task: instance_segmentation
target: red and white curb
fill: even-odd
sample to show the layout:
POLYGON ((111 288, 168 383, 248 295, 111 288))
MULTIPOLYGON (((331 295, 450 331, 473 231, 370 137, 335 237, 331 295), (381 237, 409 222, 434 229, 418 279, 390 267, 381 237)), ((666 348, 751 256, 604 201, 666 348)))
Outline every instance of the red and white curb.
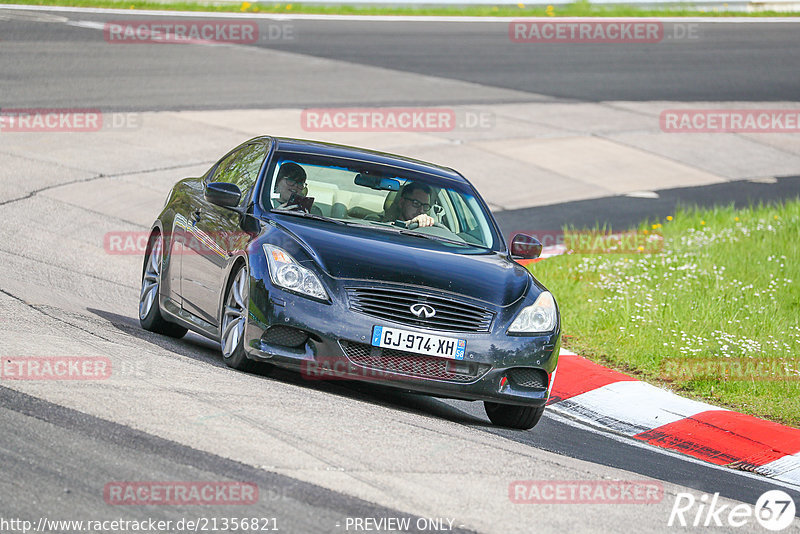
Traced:
POLYGON ((582 422, 656 446, 682 453, 713 464, 751 472, 794 485, 800 485, 800 430, 681 397, 669 391, 606 368, 568 351, 562 350, 559 359, 558 372, 553 385, 548 409, 582 422))

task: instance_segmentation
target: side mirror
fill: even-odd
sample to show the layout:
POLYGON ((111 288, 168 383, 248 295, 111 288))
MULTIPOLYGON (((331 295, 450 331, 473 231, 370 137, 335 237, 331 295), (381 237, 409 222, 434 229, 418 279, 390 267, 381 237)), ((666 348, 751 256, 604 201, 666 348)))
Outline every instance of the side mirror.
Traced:
POLYGON ((534 259, 540 257, 542 250, 542 245, 539 240, 531 236, 524 234, 517 234, 512 238, 511 249, 511 256, 515 259, 534 259))
POLYGON ((205 199, 216 205, 229 208, 234 208, 238 206, 241 199, 241 191, 235 184, 222 182, 210 182, 205 186, 204 193, 205 199))

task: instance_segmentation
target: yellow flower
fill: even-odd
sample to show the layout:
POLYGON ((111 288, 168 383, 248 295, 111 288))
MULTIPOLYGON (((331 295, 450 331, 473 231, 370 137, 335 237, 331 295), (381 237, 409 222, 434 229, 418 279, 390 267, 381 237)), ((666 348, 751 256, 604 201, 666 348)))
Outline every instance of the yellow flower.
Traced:
POLYGON ((286 5, 286 10, 290 10, 292 9, 292 5, 291 3, 286 5))
POLYGON ((735 217, 734 220, 738 222, 740 220, 739 217, 735 217))
POLYGON ((640 251, 644 251, 644 247, 643 246, 639 246, 638 249, 640 251))
POLYGON ((524 9, 525 7, 526 6, 522 3, 518 3, 518 7, 521 9, 524 9))
POLYGON ((778 220, 779 217, 776 215, 774 217, 775 220, 778 220))
POLYGON ((648 234, 649 233, 647 229, 644 229, 643 232, 644 234, 648 234))
POLYGON ((705 225, 706 224, 704 220, 701 220, 700 223, 701 225, 705 225))
POLYGON ((250 8, 251 4, 250 2, 244 1, 241 6, 241 11, 245 11, 250 8))
POLYGON ((555 8, 551 5, 548 5, 546 9, 546 14, 549 16, 555 16, 554 9, 555 8))
POLYGON ((666 218, 667 221, 672 221, 673 219, 674 218, 670 215, 669 214, 666 218))

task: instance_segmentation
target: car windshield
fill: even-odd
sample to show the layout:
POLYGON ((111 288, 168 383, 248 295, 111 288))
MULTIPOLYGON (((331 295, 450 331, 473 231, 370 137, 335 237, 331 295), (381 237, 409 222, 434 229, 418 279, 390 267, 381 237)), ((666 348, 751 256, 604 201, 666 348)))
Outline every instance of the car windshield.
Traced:
POLYGON ((501 250, 503 246, 490 215, 476 196, 474 190, 467 184, 402 168, 333 157, 297 153, 277 152, 268 170, 261 196, 261 204, 265 209, 289 213, 314 215, 316 219, 326 218, 337 222, 381 232, 389 231, 417 235, 437 240, 455 247, 501 250))

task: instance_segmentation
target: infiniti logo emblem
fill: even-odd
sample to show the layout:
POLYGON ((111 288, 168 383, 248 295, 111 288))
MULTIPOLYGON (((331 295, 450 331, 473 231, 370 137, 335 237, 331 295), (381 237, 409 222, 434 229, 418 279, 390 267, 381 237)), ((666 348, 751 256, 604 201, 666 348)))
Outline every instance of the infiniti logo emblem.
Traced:
POLYGON ((427 304, 421 303, 417 303, 410 306, 410 311, 416 316, 422 318, 430 318, 435 316, 436 310, 431 306, 427 304))

